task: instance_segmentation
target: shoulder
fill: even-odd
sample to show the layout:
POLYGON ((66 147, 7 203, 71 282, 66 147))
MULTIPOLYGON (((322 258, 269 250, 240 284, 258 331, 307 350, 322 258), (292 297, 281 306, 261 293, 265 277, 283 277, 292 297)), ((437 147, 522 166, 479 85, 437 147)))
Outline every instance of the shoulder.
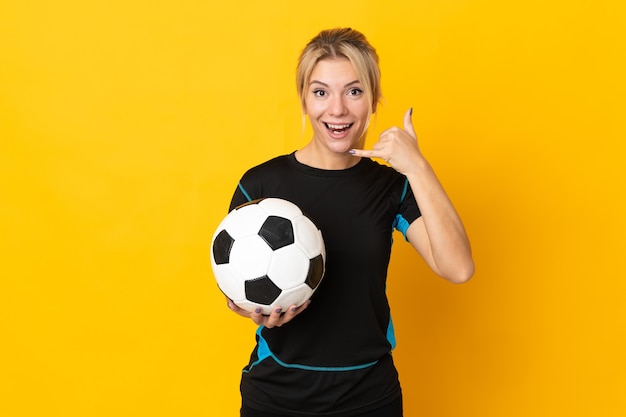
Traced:
POLYGON ((243 178, 249 177, 253 177, 258 178, 259 175, 274 175, 277 173, 283 172, 289 168, 289 155, 282 155, 273 158, 251 168, 247 170, 244 174, 243 178))
POLYGON ((368 158, 364 158, 362 162, 363 171, 369 173, 372 177, 374 179, 381 182, 392 183, 400 183, 404 184, 406 177, 391 167, 387 165, 382 164, 374 160, 368 158))
POLYGON ((247 170, 239 180, 238 189, 248 201, 266 196, 276 187, 281 184, 283 179, 292 176, 292 170, 290 166, 289 159, 290 155, 283 155, 271 159, 253 167, 247 170))

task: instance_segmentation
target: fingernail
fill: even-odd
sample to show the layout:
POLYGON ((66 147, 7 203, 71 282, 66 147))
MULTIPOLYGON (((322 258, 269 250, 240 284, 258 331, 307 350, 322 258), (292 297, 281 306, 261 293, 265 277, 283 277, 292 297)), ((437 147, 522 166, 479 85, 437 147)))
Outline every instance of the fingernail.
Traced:
POLYGON ((354 155, 355 153, 355 151, 356 150, 352 149, 348 151, 350 155, 351 154, 354 155))
POLYGON ((282 308, 278 307, 280 308, 276 308, 275 311, 276 313, 280 313, 282 312, 282 308))
POLYGON ((255 309, 255 313, 261 313, 261 308, 256 307, 258 308, 255 309))
POLYGON ((297 309, 296 305, 295 307, 294 305, 291 309, 292 312, 295 312, 297 309))
POLYGON ((412 116, 413 110, 412 106, 410 109, 410 116, 412 116))

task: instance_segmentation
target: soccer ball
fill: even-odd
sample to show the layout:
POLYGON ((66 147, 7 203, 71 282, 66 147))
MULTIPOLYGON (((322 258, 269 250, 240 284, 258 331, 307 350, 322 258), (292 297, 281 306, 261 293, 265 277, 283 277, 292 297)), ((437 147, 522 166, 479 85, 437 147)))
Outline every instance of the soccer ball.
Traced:
POLYGON ((310 298, 319 285, 325 271, 325 248, 321 232, 309 218, 294 204, 286 200, 277 198, 265 198, 246 203, 232 210, 221 222, 213 235, 211 253, 212 268, 220 290, 238 306, 251 312, 258 308, 265 314, 269 314, 276 307, 287 308, 294 304, 300 306, 310 298))

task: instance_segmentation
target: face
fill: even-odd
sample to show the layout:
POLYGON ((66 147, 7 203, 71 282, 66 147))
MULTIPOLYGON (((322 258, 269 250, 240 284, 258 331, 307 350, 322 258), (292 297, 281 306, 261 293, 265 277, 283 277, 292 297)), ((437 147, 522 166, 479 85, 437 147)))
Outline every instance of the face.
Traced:
POLYGON ((311 73, 310 82, 305 91, 305 111, 308 115, 314 132, 313 144, 334 153, 345 153, 354 148, 362 148, 362 140, 369 118, 369 104, 368 99, 353 67, 349 60, 344 58, 322 60, 318 62, 311 73))

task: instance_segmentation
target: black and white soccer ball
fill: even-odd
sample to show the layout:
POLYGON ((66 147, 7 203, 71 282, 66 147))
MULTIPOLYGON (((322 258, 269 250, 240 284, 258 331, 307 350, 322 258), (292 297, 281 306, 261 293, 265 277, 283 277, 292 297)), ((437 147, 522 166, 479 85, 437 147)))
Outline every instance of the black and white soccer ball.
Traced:
POLYGON ((298 206, 286 200, 277 198, 265 198, 246 203, 232 210, 222 221, 217 228, 212 239, 211 258, 212 268, 220 290, 238 306, 251 312, 261 307, 263 314, 268 314, 276 307, 287 308, 295 304, 300 306, 310 298, 318 287, 324 275, 326 255, 324 243, 321 232, 312 221, 302 212, 298 206))

